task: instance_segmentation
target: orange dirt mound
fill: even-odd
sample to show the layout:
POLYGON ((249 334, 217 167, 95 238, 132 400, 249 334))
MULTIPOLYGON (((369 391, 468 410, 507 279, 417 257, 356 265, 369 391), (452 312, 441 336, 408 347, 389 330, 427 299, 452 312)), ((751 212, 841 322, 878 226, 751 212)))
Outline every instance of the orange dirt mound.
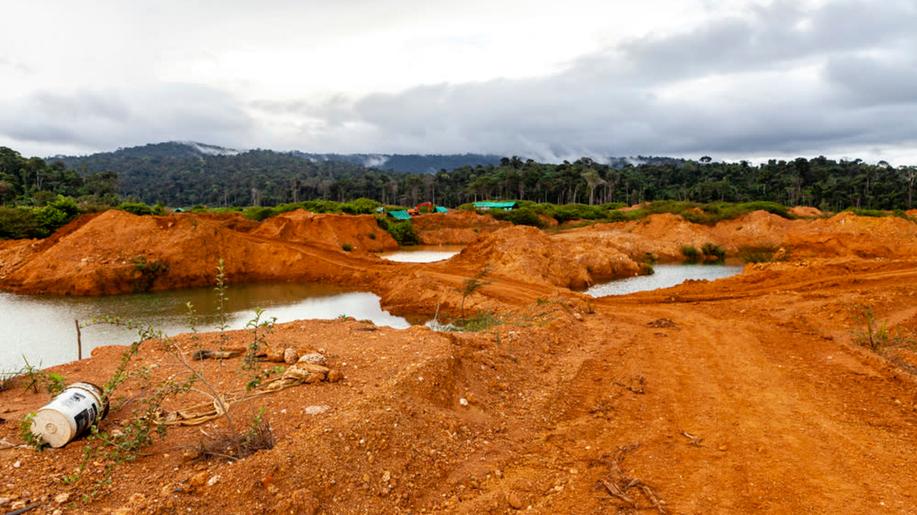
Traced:
POLYGON ((354 251, 365 252, 378 252, 397 249, 398 245, 388 232, 379 227, 374 217, 370 215, 355 216, 330 214, 316 214, 300 209, 267 219, 250 234, 260 237, 294 243, 329 247, 340 250, 344 244, 350 245, 354 251))
POLYGON ((499 230, 470 245, 453 260, 457 265, 479 269, 488 268, 492 274, 533 283, 547 284, 581 290, 599 279, 634 276, 641 272, 641 266, 626 255, 609 246, 605 246, 600 238, 569 240, 551 238, 543 232, 531 227, 515 226, 499 230))
POLYGON ((499 221, 487 215, 481 215, 471 211, 452 211, 448 213, 429 214, 416 217, 412 221, 415 232, 421 244, 432 245, 463 245, 468 244, 478 239, 482 236, 511 225, 509 222, 499 221))
POLYGON ((85 295, 125 293, 135 291, 160 290, 213 284, 217 260, 223 257, 227 276, 235 282, 260 281, 282 281, 296 279, 350 283, 361 282, 366 263, 343 253, 261 238, 227 228, 224 220, 185 214, 158 217, 133 215, 122 211, 111 210, 99 215, 33 253, 28 260, 6 259, 8 252, 0 252, 0 274, 6 289, 22 292, 85 295))
POLYGON ((750 249, 784 250, 800 257, 819 257, 850 256, 895 258, 913 256, 917 251, 917 224, 897 217, 860 217, 846 212, 827 219, 803 220, 789 220, 764 211, 756 211, 736 219, 723 221, 713 226, 694 224, 677 215, 667 214, 652 215, 639 221, 588 226, 562 233, 557 237, 572 240, 580 240, 601 235, 609 245, 638 260, 647 252, 664 261, 679 261, 683 259, 682 246, 692 246, 698 248, 709 242, 725 249, 728 256, 735 258, 750 249))
POLYGON ((822 216, 823 212, 817 208, 809 206, 796 206, 789 209, 788 212, 793 215, 798 217, 805 218, 813 218, 822 216))

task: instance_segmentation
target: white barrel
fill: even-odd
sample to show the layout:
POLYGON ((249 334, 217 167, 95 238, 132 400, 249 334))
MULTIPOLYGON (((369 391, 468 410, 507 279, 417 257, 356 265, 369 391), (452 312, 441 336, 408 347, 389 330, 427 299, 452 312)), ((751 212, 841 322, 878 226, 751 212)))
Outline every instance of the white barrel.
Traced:
POLYGON ((75 383, 70 385, 47 405, 38 410, 33 419, 31 429, 33 433, 54 448, 62 447, 86 431, 95 421, 107 415, 107 408, 102 399, 102 389, 90 383, 75 383))

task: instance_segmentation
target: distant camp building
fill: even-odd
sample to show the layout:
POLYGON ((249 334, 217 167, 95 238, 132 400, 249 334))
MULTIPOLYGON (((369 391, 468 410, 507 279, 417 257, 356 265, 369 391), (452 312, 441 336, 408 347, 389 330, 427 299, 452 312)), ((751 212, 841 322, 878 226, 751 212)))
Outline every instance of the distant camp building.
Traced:
POLYGON ((473 203, 474 209, 484 211, 495 209, 493 210, 512 210, 518 207, 518 201, 480 201, 473 203))
POLYGON ((388 215, 397 220, 410 220, 411 216, 407 210, 393 210, 391 211, 387 211, 388 215))

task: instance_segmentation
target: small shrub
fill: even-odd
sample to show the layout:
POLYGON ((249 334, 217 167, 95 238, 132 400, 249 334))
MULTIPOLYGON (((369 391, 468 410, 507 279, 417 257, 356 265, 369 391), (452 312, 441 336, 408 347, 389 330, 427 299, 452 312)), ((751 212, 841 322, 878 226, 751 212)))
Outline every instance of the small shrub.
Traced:
POLYGON ((691 245, 684 245, 681 249, 681 253, 685 258, 685 262, 693 264, 699 262, 701 256, 701 252, 695 247, 691 245))
POLYGON ((377 238, 377 234, 374 232, 372 232, 368 234, 368 238, 371 240, 376 240, 377 238))
POLYGON ((712 243, 706 243, 702 246, 701 250, 704 255, 706 262, 720 263, 724 261, 726 256, 726 251, 721 247, 712 243))
POLYGON ((343 243, 341 247, 343 251, 347 252, 351 252, 353 250, 353 246, 349 243, 343 243))
POLYGON ((263 417, 264 410, 262 407, 251 421, 247 430, 243 433, 231 432, 223 432, 214 437, 199 444, 198 455, 204 459, 211 459, 216 458, 234 461, 247 457, 259 451, 273 448, 276 441, 271 426, 263 417))
POLYGON ((145 255, 135 256, 132 261, 135 271, 139 272, 139 277, 134 279, 133 288, 135 293, 142 293, 150 291, 157 278, 167 273, 170 268, 167 262, 161 261, 148 261, 145 255))

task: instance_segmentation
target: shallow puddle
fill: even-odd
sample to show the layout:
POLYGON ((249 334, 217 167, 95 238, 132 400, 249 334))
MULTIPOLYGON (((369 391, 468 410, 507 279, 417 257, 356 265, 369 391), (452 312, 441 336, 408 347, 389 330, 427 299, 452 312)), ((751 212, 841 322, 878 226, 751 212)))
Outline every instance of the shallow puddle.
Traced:
MULTIPOLYGON (((75 360, 77 356, 75 320, 88 321, 100 317, 115 317, 143 324, 150 324, 170 335, 189 331, 187 303, 191 302, 199 316, 196 328, 200 331, 218 330, 218 304, 213 288, 197 288, 156 293, 102 297, 67 297, 31 296, 0 293, 0 373, 18 369, 23 366, 23 355, 33 365, 45 367, 75 360)), ((264 318, 277 317, 277 323, 303 319, 332 319, 345 315, 361 320, 368 319, 381 326, 405 328, 411 325, 403 318, 394 316, 381 309, 378 295, 366 292, 354 292, 326 286, 294 284, 231 285, 226 292, 227 299, 225 311, 231 329, 242 329, 253 316, 255 308, 264 308, 264 318)), ((82 329, 83 357, 89 357, 91 349, 99 345, 126 344, 136 340, 136 331, 109 325, 94 325, 82 329)))
POLYGON ((742 271, 743 266, 707 265, 655 265, 655 274, 621 279, 593 286, 586 291, 589 296, 600 297, 622 295, 643 291, 647 291, 671 287, 682 283, 688 280, 714 280, 736 275, 742 271))
POLYGON ((383 253, 379 256, 390 261, 413 263, 425 263, 441 261, 448 259, 461 252, 464 246, 415 246, 402 248, 397 251, 383 253))

